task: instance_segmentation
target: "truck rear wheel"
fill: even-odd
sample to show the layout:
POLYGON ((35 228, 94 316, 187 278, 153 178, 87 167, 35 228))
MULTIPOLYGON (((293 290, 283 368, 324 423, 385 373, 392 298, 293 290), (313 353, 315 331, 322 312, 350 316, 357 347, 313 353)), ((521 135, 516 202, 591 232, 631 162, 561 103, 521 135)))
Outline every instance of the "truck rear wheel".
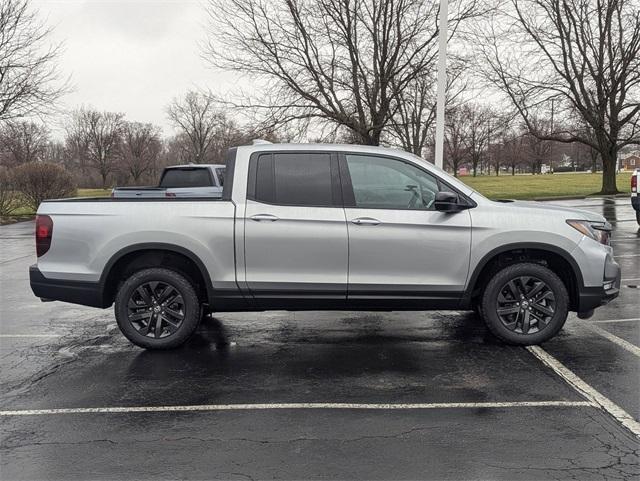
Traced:
POLYGON ((563 326, 568 315, 569 297, 564 283, 553 271, 542 265, 531 263, 520 263, 506 267, 495 274, 487 284, 482 300, 483 317, 489 329, 496 337, 510 344, 529 345, 538 344, 554 336, 563 326))
POLYGON ((149 349, 168 349, 178 347, 190 338, 200 322, 201 314, 201 305, 192 283, 182 275, 172 270, 161 268, 149 268, 134 273, 122 284, 115 298, 115 316, 120 330, 135 345, 149 349))

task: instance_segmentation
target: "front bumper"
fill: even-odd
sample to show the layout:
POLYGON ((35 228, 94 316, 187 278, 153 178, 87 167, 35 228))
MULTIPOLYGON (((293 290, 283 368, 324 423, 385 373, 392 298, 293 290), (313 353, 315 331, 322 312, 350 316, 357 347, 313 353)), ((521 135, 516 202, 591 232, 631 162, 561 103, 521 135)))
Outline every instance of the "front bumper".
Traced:
POLYGON ((105 302, 100 283, 96 282, 75 281, 46 278, 38 268, 36 264, 29 267, 30 286, 35 296, 39 297, 43 300, 55 300, 94 307, 99 307, 103 308, 109 306, 105 302))
POLYGON ((583 287, 579 290, 577 311, 578 313, 587 312, 608 303, 619 295, 621 282, 621 270, 619 264, 611 257, 607 255, 603 278, 603 285, 600 287, 583 287))

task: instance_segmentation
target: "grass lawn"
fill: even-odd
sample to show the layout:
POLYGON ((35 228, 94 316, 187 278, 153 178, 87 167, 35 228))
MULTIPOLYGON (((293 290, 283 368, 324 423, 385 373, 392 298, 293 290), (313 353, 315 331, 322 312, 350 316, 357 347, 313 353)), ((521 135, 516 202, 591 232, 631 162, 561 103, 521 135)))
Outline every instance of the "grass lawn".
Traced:
MULTIPOLYGON (((459 179, 489 198, 494 199, 533 199, 569 196, 589 196, 601 190, 602 173, 589 174, 585 173, 556 173, 543 175, 520 175, 480 176, 476 177, 468 176, 463 176, 459 179)), ((631 172, 617 174, 617 189, 628 194, 630 191, 630 182, 631 172)))

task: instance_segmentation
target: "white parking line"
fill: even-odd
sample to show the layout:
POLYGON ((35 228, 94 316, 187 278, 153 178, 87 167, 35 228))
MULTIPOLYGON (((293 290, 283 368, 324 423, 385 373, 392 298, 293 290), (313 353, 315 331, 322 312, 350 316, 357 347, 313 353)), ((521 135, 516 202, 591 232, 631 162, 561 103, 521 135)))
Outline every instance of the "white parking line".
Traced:
POLYGON ((640 279, 640 278, 624 278, 620 280, 622 281, 621 282, 635 281, 639 281, 640 279))
POLYGON ((640 254, 623 254, 621 255, 614 255, 615 258, 627 258, 636 257, 640 257, 640 254))
POLYGON ((605 330, 598 326, 589 324, 588 322, 581 322, 580 324, 584 325, 588 329, 593 332, 603 337, 635 355, 640 357, 640 348, 629 342, 605 330))
POLYGON ((62 335, 60 334, 0 334, 0 338, 53 338, 62 337, 62 335))
POLYGON ((626 319, 622 319, 602 320, 590 320, 587 322, 592 323, 606 323, 625 322, 640 321, 640 318, 630 318, 626 319))
POLYGON ((438 409, 462 409, 537 407, 594 407, 593 403, 588 401, 525 401, 521 402, 489 402, 467 403, 401 403, 381 404, 359 403, 284 403, 262 404, 225 404, 203 405, 151 406, 116 407, 42 409, 38 410, 16 410, 0 411, 0 416, 22 416, 68 414, 110 413, 169 412, 218 411, 274 410, 324 409, 335 410, 415 410, 438 409))
POLYGON ((588 384, 539 346, 527 346, 526 349, 530 352, 544 364, 552 370, 587 399, 604 410, 612 416, 619 422, 637 436, 640 437, 640 424, 630 415, 620 407, 608 398, 600 393, 588 384))

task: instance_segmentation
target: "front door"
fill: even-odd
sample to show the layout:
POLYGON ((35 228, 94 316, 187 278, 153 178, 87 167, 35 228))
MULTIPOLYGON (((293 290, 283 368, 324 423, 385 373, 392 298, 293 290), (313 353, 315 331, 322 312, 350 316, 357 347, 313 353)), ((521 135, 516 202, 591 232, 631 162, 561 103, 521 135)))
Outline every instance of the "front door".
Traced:
POLYGON ((435 193, 444 188, 436 177, 417 165, 404 160, 383 156, 347 154, 341 160, 345 191, 345 209, 349 239, 349 277, 348 296, 350 303, 373 303, 377 300, 385 300, 384 305, 389 305, 389 300, 396 300, 399 307, 451 305, 462 294, 469 269, 471 234, 471 218, 468 210, 455 213, 445 213, 434 210, 435 193))
POLYGON ((331 153, 315 152, 288 152, 255 153, 250 160, 248 197, 244 222, 245 228, 245 260, 247 285, 255 299, 269 301, 272 307, 278 307, 278 299, 298 300, 302 304, 311 300, 344 301, 346 297, 348 254, 347 229, 339 182, 337 156, 331 153))

